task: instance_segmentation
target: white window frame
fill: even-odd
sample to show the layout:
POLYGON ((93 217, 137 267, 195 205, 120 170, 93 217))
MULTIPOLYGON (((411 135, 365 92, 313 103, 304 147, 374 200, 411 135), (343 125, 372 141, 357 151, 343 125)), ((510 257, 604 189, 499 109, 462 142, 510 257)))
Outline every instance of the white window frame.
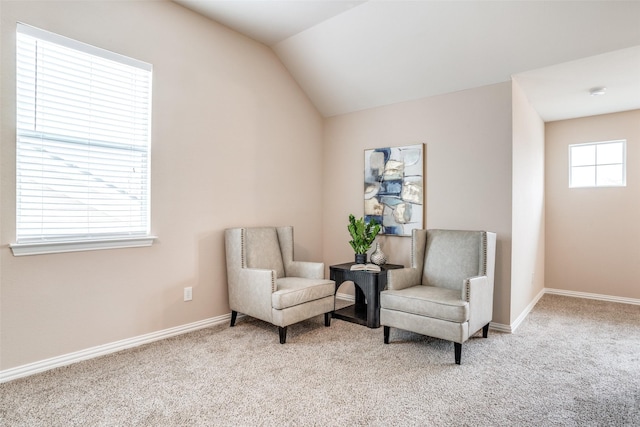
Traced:
POLYGON ((601 188, 624 187, 626 186, 626 139, 618 139, 616 140, 603 141, 584 143, 574 144, 568 145, 568 176, 569 188, 573 189, 584 188, 601 188), (611 144, 614 143, 622 143, 622 159, 621 163, 609 163, 599 162, 597 155, 598 147, 604 145, 611 144), (614 165, 618 165, 622 166, 622 178, 620 183, 616 184, 598 184, 598 167, 607 166, 612 166, 614 165), (572 157, 572 148, 586 147, 587 146, 594 146, 596 150, 596 156, 593 164, 583 165, 574 165, 572 157), (581 168, 583 167, 590 167, 594 168, 594 185, 576 185, 572 180, 574 168, 581 168))
MULTIPOLYGON (((22 123, 17 123, 17 171, 19 175, 22 167, 26 174, 31 166, 23 166, 33 158, 33 156, 25 158, 20 156, 20 150, 29 144, 29 140, 39 139, 48 144, 57 144, 68 147, 80 145, 91 147, 106 147, 106 156, 115 153, 122 153, 123 147, 128 146, 128 151, 132 153, 143 153, 136 156, 144 159, 144 173, 136 172, 136 167, 127 167, 130 174, 132 170, 136 177, 141 180, 141 187, 136 187, 136 191, 140 190, 135 196, 131 195, 119 196, 121 200, 130 200, 134 197, 139 201, 136 208, 125 208, 131 212, 135 212, 136 224, 132 225, 131 219, 124 226, 110 220, 115 216, 107 211, 103 212, 92 203, 86 202, 82 205, 87 212, 101 212, 100 218, 109 218, 102 227, 94 227, 91 220, 87 219, 88 227, 83 227, 87 231, 82 231, 78 226, 76 230, 75 220, 71 219, 71 231, 58 233, 56 227, 50 228, 45 223, 55 221, 59 213, 54 209, 44 207, 44 201, 40 207, 40 211, 44 212, 40 220, 44 231, 40 232, 24 231, 31 229, 24 228, 26 223, 25 217, 21 220, 21 212, 37 212, 21 201, 20 193, 27 194, 24 189, 29 184, 24 184, 25 180, 21 176, 17 176, 16 223, 16 243, 9 244, 15 256, 92 250, 150 246, 157 237, 150 234, 150 207, 151 203, 150 196, 150 172, 151 104, 152 68, 150 64, 99 48, 27 25, 18 22, 16 32, 18 40, 25 36, 34 38, 43 44, 49 43, 75 50, 74 54, 89 55, 97 60, 104 61, 110 61, 118 67, 133 67, 143 72, 148 80, 148 105, 142 104, 146 106, 147 116, 143 113, 142 117, 143 129, 134 141, 132 134, 127 134, 132 142, 118 142, 114 139, 110 142, 110 137, 93 137, 79 138, 74 135, 74 131, 62 124, 54 134, 47 130, 42 130, 35 125, 35 119, 33 126, 22 123), (105 231, 113 224, 117 225, 115 232, 105 231), (55 217, 45 212, 56 212, 55 217), (138 198, 137 194, 143 195, 138 198)), ((102 165, 96 170, 101 171, 105 167, 110 168, 109 163, 120 170, 124 167, 119 159, 122 154, 117 154, 115 163, 108 162, 105 157, 92 157, 94 165, 102 165)), ((57 186, 42 178, 34 179, 30 178, 32 182, 39 180, 43 199, 50 194, 51 189, 57 186)), ((35 89, 33 99, 38 101, 30 101, 26 103, 17 100, 17 106, 24 109, 26 104, 33 109, 33 117, 38 116, 36 112, 40 101, 35 89)), ((100 182, 104 182, 114 188, 111 194, 124 194, 117 185, 117 181, 102 180, 107 175, 102 175, 94 177, 100 182)), ((66 160, 66 155, 64 161, 50 167, 59 169, 72 168, 78 169, 78 165, 66 160), (61 163, 70 166, 60 166, 61 163)), ((99 195, 91 191, 91 184, 87 184, 85 193, 91 194, 88 200, 97 195, 102 198, 102 203, 110 203, 109 199, 105 199, 106 196, 99 195)), ((20 62, 16 62, 16 77, 26 76, 30 73, 18 69, 20 62)), ((71 118, 62 111, 60 123, 70 122, 71 118)), ((27 81, 34 85, 39 81, 29 74, 27 81)), ((43 160, 41 168, 45 169, 51 160, 43 160)), ((123 128, 113 126, 104 131, 114 133, 111 129, 119 130, 123 128)), ((62 185, 77 183, 69 178, 62 185)), ((84 224, 85 219, 93 216, 89 213, 79 222, 84 224)), ((71 71, 75 71, 70 61, 67 65, 71 71)), ((62 216, 68 220, 75 217, 62 216)), ((63 110, 49 110, 59 113, 63 110)), ((19 122, 21 114, 17 113, 19 122)), ((87 172, 90 173, 97 169, 92 169, 87 172)), ((60 212, 71 212, 67 209, 60 212)), ((114 179, 124 179, 118 176, 114 179)), ((123 219, 118 215, 119 221, 123 219)), ((91 135, 96 134, 91 130, 91 135)), ((54 98, 60 100, 66 98, 54 98)), ((123 178, 126 180, 135 178, 123 178)), ((69 77, 65 73, 65 78, 69 77)), ((83 99, 87 99, 88 94, 83 99)), ((45 144, 45 148, 50 146, 45 144)), ((32 195, 30 200, 34 200, 32 195)), ((68 206, 66 201, 64 206, 68 206)), ((65 103, 60 105, 69 105, 65 103)), ((121 139, 122 135, 117 137, 121 139)))

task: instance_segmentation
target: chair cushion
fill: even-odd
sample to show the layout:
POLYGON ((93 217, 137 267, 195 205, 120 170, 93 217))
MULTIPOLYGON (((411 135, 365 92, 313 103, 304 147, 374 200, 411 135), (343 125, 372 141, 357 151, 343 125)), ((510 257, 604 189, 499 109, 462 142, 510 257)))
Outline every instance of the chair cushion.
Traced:
POLYGON ((400 290, 386 290, 381 293, 381 307, 386 309, 399 311, 454 322, 463 323, 469 320, 469 309, 468 302, 461 300, 461 291, 431 286, 419 285, 400 290))
POLYGON ((329 296, 333 296, 335 291, 335 285, 333 281, 325 279, 314 279, 291 277, 276 279, 276 291, 272 295, 272 307, 276 309, 283 309, 319 299, 329 296))
POLYGON ((276 277, 284 277, 285 275, 281 252, 276 228, 272 227, 245 228, 245 237, 246 267, 251 268, 273 270, 276 272, 276 277))

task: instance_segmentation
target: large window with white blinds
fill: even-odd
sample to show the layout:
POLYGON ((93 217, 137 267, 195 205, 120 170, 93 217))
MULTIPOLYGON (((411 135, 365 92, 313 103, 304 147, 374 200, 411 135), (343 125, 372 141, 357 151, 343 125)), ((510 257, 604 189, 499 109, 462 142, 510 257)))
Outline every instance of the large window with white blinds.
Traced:
POLYGON ((70 250, 96 249, 114 246, 106 242, 117 242, 115 246, 137 246, 150 244, 150 132, 152 68, 149 64, 26 25, 17 24, 17 180, 16 241, 14 253, 24 247, 45 248, 53 243, 54 252, 70 250))

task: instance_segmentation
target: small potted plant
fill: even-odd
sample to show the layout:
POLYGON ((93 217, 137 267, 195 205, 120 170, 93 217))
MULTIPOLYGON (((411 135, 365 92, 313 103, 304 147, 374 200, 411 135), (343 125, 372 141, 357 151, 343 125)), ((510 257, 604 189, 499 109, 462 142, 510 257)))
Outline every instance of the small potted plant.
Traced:
POLYGON ((365 223, 364 218, 356 219, 353 214, 349 214, 349 221, 348 230, 352 239, 349 243, 355 252, 355 263, 362 264, 366 263, 367 253, 380 230, 381 230, 381 226, 373 219, 367 223, 365 223))

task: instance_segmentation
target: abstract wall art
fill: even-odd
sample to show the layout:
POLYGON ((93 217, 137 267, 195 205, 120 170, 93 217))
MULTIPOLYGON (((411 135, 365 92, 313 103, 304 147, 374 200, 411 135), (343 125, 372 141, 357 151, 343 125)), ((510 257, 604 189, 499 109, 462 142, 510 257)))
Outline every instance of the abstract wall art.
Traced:
POLYGON ((424 218, 424 144, 406 146, 381 148, 365 150, 364 193, 364 215, 367 222, 374 219, 383 226, 380 234, 404 236, 410 236, 413 229, 423 229, 424 218))

